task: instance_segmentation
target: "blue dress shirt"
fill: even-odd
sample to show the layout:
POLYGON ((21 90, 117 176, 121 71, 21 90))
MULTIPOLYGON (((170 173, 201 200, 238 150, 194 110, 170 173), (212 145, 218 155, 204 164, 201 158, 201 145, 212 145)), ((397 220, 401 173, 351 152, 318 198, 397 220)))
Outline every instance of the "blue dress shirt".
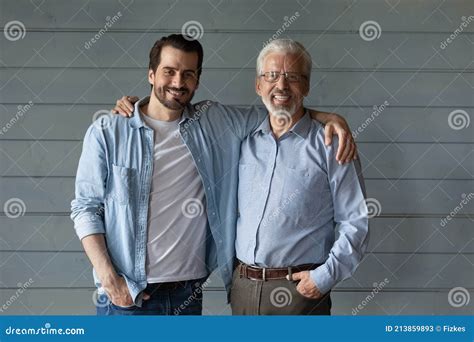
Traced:
POLYGON ((350 276, 355 270, 362 258, 368 242, 368 219, 363 178, 358 160, 340 166, 335 158, 339 141, 334 136, 332 145, 325 147, 323 126, 306 114, 287 132, 278 139, 273 136, 268 118, 242 143, 239 167, 238 201, 239 213, 236 240, 236 257, 245 263, 262 267, 282 267, 295 266, 310 263, 323 264, 309 273, 321 292, 326 293, 340 281, 350 276))

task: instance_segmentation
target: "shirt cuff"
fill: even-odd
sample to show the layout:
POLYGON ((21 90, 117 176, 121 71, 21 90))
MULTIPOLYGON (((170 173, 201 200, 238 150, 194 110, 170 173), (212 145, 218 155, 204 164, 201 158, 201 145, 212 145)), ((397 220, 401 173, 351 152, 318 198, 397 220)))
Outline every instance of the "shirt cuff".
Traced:
POLYGON ((122 273, 118 274, 125 279, 130 295, 132 299, 132 300, 136 306, 141 307, 143 303, 143 290, 139 290, 139 289, 136 283, 132 281, 126 276, 122 273))
POLYGON ((105 234, 104 224, 102 220, 92 219, 88 216, 84 216, 75 220, 75 224, 74 226, 76 233, 80 240, 89 235, 96 234, 105 234))
POLYGON ((325 263, 314 270, 310 271, 310 276, 316 285, 319 290, 321 294, 325 294, 331 290, 336 284, 335 280, 330 275, 327 267, 325 263))

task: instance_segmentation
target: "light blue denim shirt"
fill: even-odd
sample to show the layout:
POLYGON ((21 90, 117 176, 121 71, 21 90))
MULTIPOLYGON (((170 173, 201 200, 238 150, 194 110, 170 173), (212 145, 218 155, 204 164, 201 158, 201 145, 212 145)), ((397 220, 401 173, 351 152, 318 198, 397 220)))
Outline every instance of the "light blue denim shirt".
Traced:
MULTIPOLYGON (((77 172, 75 198, 71 204, 71 215, 77 235, 80 239, 92 234, 105 234, 108 251, 116 271, 125 278, 135 304, 141 306, 141 293, 146 287, 145 259, 146 255, 147 218, 153 163, 154 132, 142 120, 137 107, 150 99, 146 98, 135 104, 134 118, 129 119, 116 115, 102 117, 89 127, 84 139, 83 149, 77 172)), ((230 287, 235 251, 235 230, 237 215, 237 199, 238 167, 241 141, 265 119, 266 111, 261 107, 241 108, 205 101, 185 109, 179 125, 182 139, 190 151, 204 186, 209 227, 206 262, 209 273, 219 265, 219 270, 228 291, 230 287)), ((100 282, 94 271, 95 286, 100 287, 100 282)))
POLYGON ((322 293, 326 293, 335 285, 352 274, 361 260, 368 241, 368 219, 365 201, 365 189, 358 160, 344 165, 339 165, 335 158, 339 140, 333 139, 332 145, 325 147, 323 126, 306 113, 292 128, 278 139, 273 137, 268 118, 242 144, 239 172, 238 198, 239 216, 237 226, 236 257, 247 264, 263 267, 287 267, 311 263, 323 265, 310 272, 312 278, 322 293), (339 236, 336 240, 336 224, 339 236))

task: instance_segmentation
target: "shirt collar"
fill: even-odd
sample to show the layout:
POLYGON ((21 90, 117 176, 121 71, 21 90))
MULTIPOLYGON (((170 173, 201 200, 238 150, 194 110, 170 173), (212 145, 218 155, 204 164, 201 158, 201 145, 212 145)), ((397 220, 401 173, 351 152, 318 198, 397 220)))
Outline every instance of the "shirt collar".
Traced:
MULTIPOLYGON (((132 128, 136 128, 147 127, 141 115, 140 106, 141 106, 149 102, 150 98, 151 97, 147 96, 138 101, 134 104, 134 109, 133 116, 129 121, 129 123, 132 128)), ((184 109, 180 123, 186 120, 187 119, 192 117, 193 110, 193 106, 189 103, 184 109)))
POLYGON ((269 116, 267 115, 263 121, 253 133, 254 134, 261 132, 264 134, 268 134, 272 133, 271 126, 270 128, 269 116))
MULTIPOLYGON (((301 138, 306 139, 308 135, 311 128, 312 120, 310 115, 307 109, 305 109, 305 113, 301 118, 289 131, 294 133, 301 137, 301 138)), ((269 113, 265 119, 253 133, 254 134, 258 132, 262 132, 264 134, 272 134, 269 117, 269 113)))
POLYGON ((296 134, 300 136, 301 138, 306 139, 309 133, 311 128, 312 120, 310 115, 307 109, 306 108, 304 114, 300 119, 290 130, 291 131, 296 134))
POLYGON ((141 113, 139 107, 144 104, 148 103, 150 98, 151 97, 147 96, 138 101, 134 104, 134 109, 133 116, 129 121, 130 126, 133 128, 140 128, 146 126, 141 116, 141 113))

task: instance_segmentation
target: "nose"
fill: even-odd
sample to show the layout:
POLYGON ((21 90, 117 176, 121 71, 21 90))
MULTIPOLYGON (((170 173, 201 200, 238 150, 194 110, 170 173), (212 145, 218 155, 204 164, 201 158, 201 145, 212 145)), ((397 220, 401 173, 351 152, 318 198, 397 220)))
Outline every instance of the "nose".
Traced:
POLYGON ((282 73, 278 79, 276 85, 278 89, 282 90, 286 90, 288 87, 288 82, 285 76, 286 75, 282 73))
POLYGON ((181 88, 184 84, 184 80, 183 75, 177 72, 172 79, 172 86, 176 88, 181 88))

